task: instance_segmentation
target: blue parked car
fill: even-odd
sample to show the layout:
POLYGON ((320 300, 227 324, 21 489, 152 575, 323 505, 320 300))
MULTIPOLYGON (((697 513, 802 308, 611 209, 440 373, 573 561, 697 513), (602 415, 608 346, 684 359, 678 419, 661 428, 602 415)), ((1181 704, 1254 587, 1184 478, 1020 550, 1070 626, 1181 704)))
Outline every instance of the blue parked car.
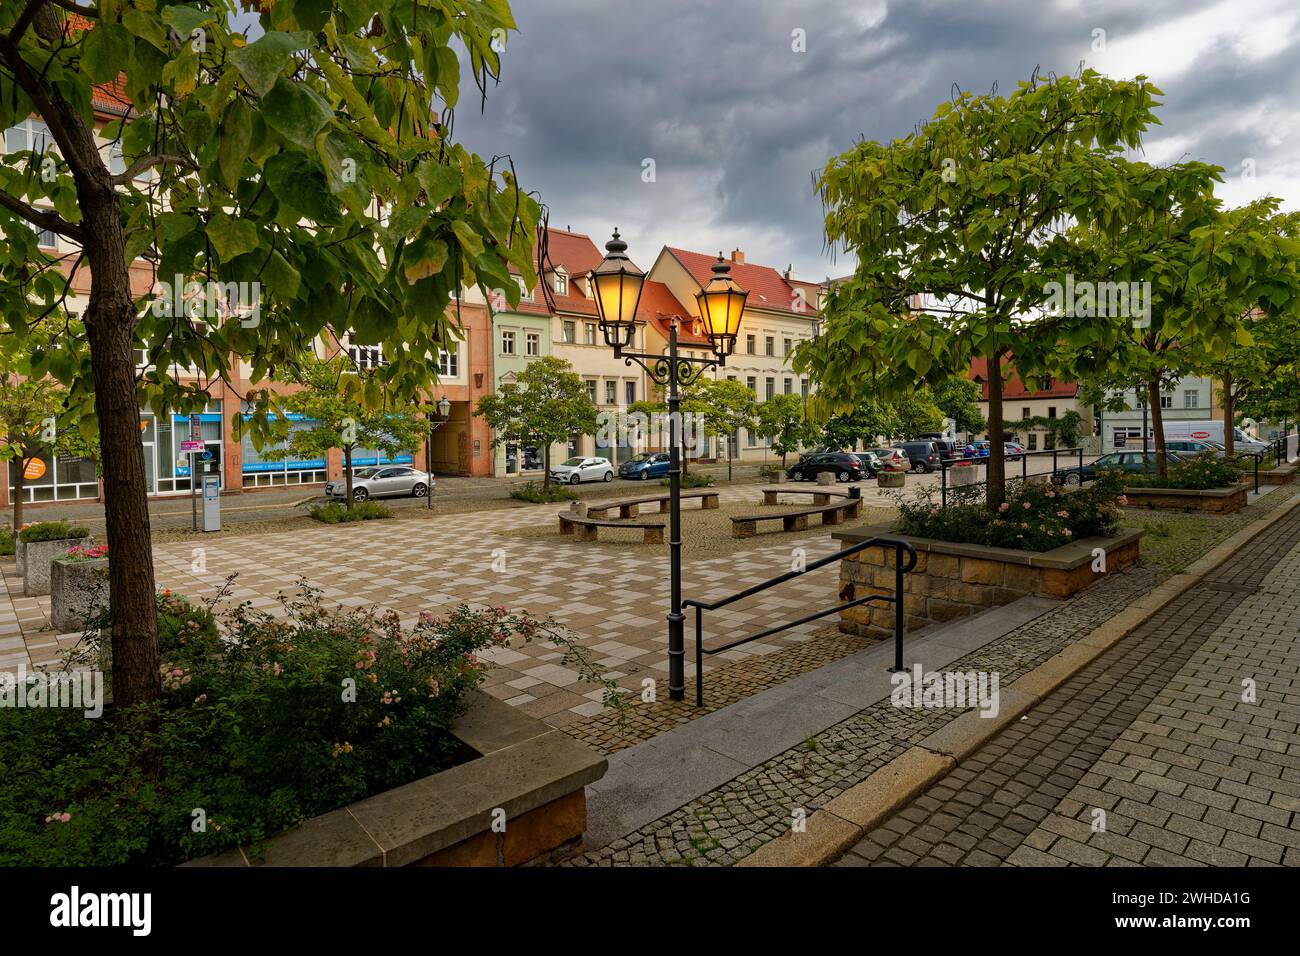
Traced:
POLYGON ((666 452, 642 454, 620 464, 618 470, 620 478, 645 480, 654 477, 660 477, 669 475, 671 463, 670 454, 666 452))

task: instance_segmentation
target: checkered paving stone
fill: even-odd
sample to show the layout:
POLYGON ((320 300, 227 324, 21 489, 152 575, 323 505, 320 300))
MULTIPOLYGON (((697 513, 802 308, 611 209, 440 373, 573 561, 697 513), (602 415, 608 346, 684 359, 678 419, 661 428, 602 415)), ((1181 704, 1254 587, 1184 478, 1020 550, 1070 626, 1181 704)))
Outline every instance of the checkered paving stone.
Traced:
MULTIPOLYGON (((238 574, 228 602, 280 613, 279 593, 292 595, 300 578, 322 590, 324 600, 348 607, 394 609, 410 624, 422 610, 443 611, 463 602, 478 606, 502 606, 554 619, 570 629, 619 683, 640 695, 644 678, 655 680, 657 695, 667 699, 666 610, 668 602, 668 554, 658 547, 598 548, 557 536, 540 539, 511 536, 509 532, 536 525, 553 526, 562 506, 554 505, 454 514, 400 524, 401 541, 395 541, 393 527, 385 522, 311 528, 304 531, 168 543, 154 546, 157 583, 200 602, 215 593, 230 573, 238 574)), ((484 653, 494 665, 483 690, 557 727, 599 715, 601 688, 558 664, 561 652, 547 643, 533 643, 484 653)), ((691 559, 688 547, 684 570, 685 594, 709 600, 788 571, 794 548, 805 548, 808 563, 837 549, 827 533, 815 530, 806 538, 783 538, 780 544, 765 544, 759 536, 743 551, 717 558, 691 559)), ((0 670, 51 663, 80 636, 55 634, 48 626, 49 597, 24 598, 10 557, 0 567, 0 670)), ((767 593, 708 616, 711 634, 737 634, 758 630, 776 615, 789 620, 791 610, 824 603, 836 590, 836 570, 829 566, 782 585, 779 598, 767 593)), ((706 661, 705 675, 801 647, 826 622, 814 622, 706 661)), ((720 489, 722 501, 754 502, 761 497, 754 486, 720 489)), ((835 640, 821 658, 805 658, 807 670, 842 655, 835 640)), ((791 661, 772 672, 775 681, 798 672, 791 661)), ((694 681, 694 661, 688 654, 687 680, 694 681)))
POLYGON ((1300 510, 1296 510, 1243 548, 1241 552, 1059 688, 1043 702, 854 847, 839 865, 1300 865, 1300 659, 1300 510), (1255 701, 1243 701, 1247 681, 1253 682, 1255 701))
MULTIPOLYGON (((883 700, 790 750, 610 844, 570 856, 562 866, 731 865, 790 829, 796 808, 809 815, 959 715, 959 711, 900 710, 883 700)), ((982 670, 998 673, 1003 687, 1087 634, 1246 524, 1290 499, 1294 489, 1268 495, 1236 515, 1203 523, 1201 533, 1162 550, 1162 563, 1146 560, 1084 591, 990 645, 949 665, 952 671, 982 670)), ((651 706, 667 730, 679 722, 672 708, 661 702, 651 706)), ((565 728, 576 735, 609 718, 605 716, 565 728)), ((968 794, 967 814, 984 802, 986 797, 968 794)), ((1186 516, 1159 516, 1162 523, 1182 525, 1186 516)), ((991 792, 1005 788, 1016 768, 999 779, 991 792)), ((1057 750, 1057 759, 1065 761, 1072 754, 1057 750)), ((730 678, 730 670, 718 676, 718 684, 730 678)), ((1217 595, 1210 607, 1217 607, 1225 595, 1217 595)))

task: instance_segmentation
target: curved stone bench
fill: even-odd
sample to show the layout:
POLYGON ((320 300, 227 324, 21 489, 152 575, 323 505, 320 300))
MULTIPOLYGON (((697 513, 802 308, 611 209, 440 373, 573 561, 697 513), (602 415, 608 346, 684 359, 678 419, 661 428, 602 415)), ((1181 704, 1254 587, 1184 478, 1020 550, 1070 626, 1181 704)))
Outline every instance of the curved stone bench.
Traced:
MULTIPOLYGON (((669 513, 671 494, 662 494, 631 499, 601 503, 588 504, 587 515, 603 519, 611 509, 618 508, 620 518, 629 518, 638 516, 640 504, 659 503, 659 513, 669 513)), ((719 507, 718 491, 701 490, 699 491, 682 491, 681 500, 694 499, 701 500, 701 510, 713 510, 719 507)))
POLYGON ((821 515, 821 525, 838 525, 843 519, 858 517, 861 512, 861 499, 851 498, 844 502, 774 515, 757 514, 731 517, 733 538, 745 538, 758 534, 757 527, 760 523, 768 521, 782 521, 782 531, 807 530, 810 516, 821 515))
POLYGON ((812 495, 814 505, 820 506, 829 504, 832 498, 839 498, 846 499, 851 496, 846 492, 834 491, 823 489, 811 489, 776 487, 762 488, 764 497, 763 504, 766 506, 779 504, 777 498, 779 494, 812 495))
POLYGON ((650 544, 659 544, 664 542, 664 521, 654 522, 649 521, 635 522, 605 520, 563 513, 559 515, 560 534, 574 535, 580 541, 598 541, 598 529, 603 527, 612 528, 634 528, 643 530, 643 542, 650 544))

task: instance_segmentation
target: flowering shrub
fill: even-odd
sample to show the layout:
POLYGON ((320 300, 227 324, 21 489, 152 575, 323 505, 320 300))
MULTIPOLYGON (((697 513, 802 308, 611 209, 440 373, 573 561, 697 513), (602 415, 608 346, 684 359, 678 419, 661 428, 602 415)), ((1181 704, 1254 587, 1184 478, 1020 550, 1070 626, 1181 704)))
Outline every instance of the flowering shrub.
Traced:
POLYGON ((1105 474, 1088 487, 1068 492, 1048 484, 1033 482, 1009 482, 1007 497, 995 512, 988 509, 979 489, 962 489, 949 493, 950 504, 945 509, 936 502, 933 489, 928 489, 911 501, 898 498, 900 533, 952 542, 969 543, 1020 550, 1045 551, 1081 538, 1112 535, 1118 529, 1120 481, 1116 475, 1105 474))
POLYGON ((58 560, 69 562, 77 562, 94 560, 107 557, 109 549, 108 544, 85 547, 76 546, 66 550, 58 560))
POLYGON ((6 786, 0 789, 0 865, 65 865, 166 864, 257 842, 314 815, 436 772, 458 761, 462 746, 449 730, 469 704, 467 693, 485 678, 484 650, 519 640, 545 639, 566 650, 563 661, 606 688, 606 702, 623 707, 617 688, 554 623, 495 609, 473 610, 463 604, 440 619, 424 612, 412 626, 403 626, 397 615, 325 607, 316 592, 304 586, 299 597, 282 599, 282 617, 241 605, 222 616, 220 628, 210 612, 167 592, 159 596, 162 697, 159 703, 86 720, 79 711, 0 708, 0 764, 6 768, 6 786))
POLYGON ((1188 461, 1170 463, 1166 477, 1162 479, 1156 473, 1130 473, 1125 475, 1125 484, 1130 487, 1142 487, 1193 490, 1203 490, 1232 487, 1243 478, 1236 464, 1206 452, 1188 461))

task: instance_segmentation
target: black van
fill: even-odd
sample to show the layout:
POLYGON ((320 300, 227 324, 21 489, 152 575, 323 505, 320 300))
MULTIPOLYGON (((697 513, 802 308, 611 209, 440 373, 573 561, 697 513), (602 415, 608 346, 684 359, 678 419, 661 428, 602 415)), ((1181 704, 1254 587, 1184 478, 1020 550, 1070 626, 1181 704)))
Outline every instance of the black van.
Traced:
POLYGON ((903 442, 892 446, 902 450, 906 453, 911 464, 913 471, 924 473, 939 469, 943 460, 954 456, 948 453, 947 449, 937 440, 903 442))

